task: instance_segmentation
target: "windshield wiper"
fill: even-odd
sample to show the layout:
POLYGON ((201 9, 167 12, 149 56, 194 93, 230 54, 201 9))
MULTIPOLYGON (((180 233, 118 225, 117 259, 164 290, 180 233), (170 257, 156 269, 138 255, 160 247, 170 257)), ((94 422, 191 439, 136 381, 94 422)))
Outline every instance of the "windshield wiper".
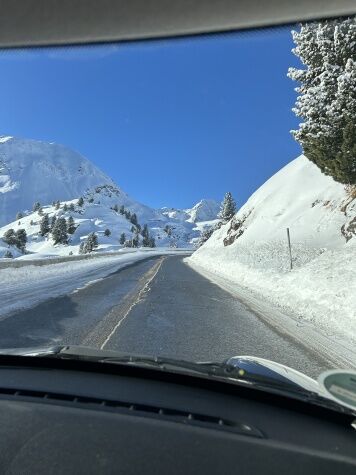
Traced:
POLYGON ((269 392, 301 400, 305 402, 318 405, 338 412, 355 415, 355 412, 313 391, 307 389, 285 378, 275 378, 261 374, 256 374, 230 364, 228 360, 221 362, 192 362, 167 358, 136 355, 121 355, 114 351, 105 351, 76 346, 57 346, 48 348, 0 350, 0 355, 12 355, 49 358, 76 361, 85 361, 111 365, 131 366, 141 368, 150 368, 161 371, 203 377, 209 379, 215 379, 237 385, 269 392))

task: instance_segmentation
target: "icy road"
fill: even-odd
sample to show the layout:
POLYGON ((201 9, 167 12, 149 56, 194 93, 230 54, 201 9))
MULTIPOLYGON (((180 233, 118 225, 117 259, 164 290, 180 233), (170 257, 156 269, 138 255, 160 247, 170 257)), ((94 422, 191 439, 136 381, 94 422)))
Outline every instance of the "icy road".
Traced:
POLYGON ((0 348, 61 344, 84 345, 131 354, 158 355, 195 361, 210 360, 218 361, 234 355, 248 355, 266 358, 285 364, 314 377, 331 365, 324 357, 275 327, 253 312, 231 293, 217 285, 187 265, 183 256, 171 256, 150 257, 112 272, 96 281, 92 271, 90 284, 70 291, 64 295, 50 297, 39 304, 26 309, 16 309, 0 318, 0 348))

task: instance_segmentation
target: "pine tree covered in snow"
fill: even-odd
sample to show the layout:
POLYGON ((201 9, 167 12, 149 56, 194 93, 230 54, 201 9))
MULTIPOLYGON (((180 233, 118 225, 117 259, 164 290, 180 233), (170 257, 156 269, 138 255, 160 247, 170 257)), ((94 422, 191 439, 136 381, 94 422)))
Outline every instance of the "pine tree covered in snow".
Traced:
POLYGON ((132 239, 132 247, 137 248, 139 247, 139 239, 138 234, 134 234, 133 238, 132 239))
POLYGON ((4 233, 3 237, 3 241, 10 246, 15 246, 24 253, 25 249, 27 241, 27 235, 25 229, 20 229, 15 232, 14 229, 9 229, 4 233))
POLYGON ((142 234, 143 238, 147 238, 149 237, 149 233, 147 224, 144 224, 144 225, 141 231, 141 236, 142 234))
POLYGON ((39 203, 38 201, 33 204, 33 209, 32 207, 33 212, 34 212, 38 211, 41 207, 40 201, 39 203))
POLYGON ((107 228, 106 230, 105 228, 104 235, 108 237, 112 234, 111 233, 110 229, 107 228))
POLYGON ((20 251, 21 250, 23 253, 25 250, 25 249, 27 241, 27 234, 25 229, 20 229, 16 231, 16 245, 20 251))
POLYGON ((12 253, 10 252, 12 251, 7 250, 4 255, 3 257, 6 258, 10 258, 12 259, 14 257, 12 253))
POLYGON ((16 245, 17 243, 15 230, 11 228, 12 229, 9 229, 4 233, 3 238, 2 238, 4 242, 10 246, 11 245, 17 246, 16 245))
POLYGON ((18 212, 16 215, 16 220, 19 220, 23 218, 24 216, 22 212, 18 212))
POLYGON ((356 22, 355 18, 328 20, 321 23, 309 23, 302 26, 299 32, 293 31, 292 33, 295 44, 294 54, 299 57, 305 68, 303 69, 290 68, 288 76, 301 84, 295 89, 299 94, 293 111, 304 120, 297 130, 292 132, 296 140, 300 143, 307 158, 317 165, 323 173, 330 175, 337 181, 346 184, 356 184, 356 22))
POLYGON ((57 219, 55 224, 51 232, 54 242, 54 244, 67 244, 68 242, 67 225, 66 221, 64 217, 61 217, 57 219))
POLYGON ((225 195, 223 202, 221 203, 221 207, 219 215, 219 218, 223 220, 223 222, 228 222, 236 213, 236 205, 231 193, 232 192, 227 192, 225 195))
POLYGON ((82 207, 84 203, 84 201, 83 197, 80 197, 78 200, 77 205, 80 207, 82 207))
POLYGON ((126 240, 126 236, 125 233, 122 233, 120 236, 119 243, 122 245, 124 245, 126 240))
POLYGON ((71 216, 69 216, 67 223, 67 230, 68 234, 74 234, 74 233, 76 229, 74 218, 71 216))
POLYGON ((137 222, 137 217, 135 213, 133 213, 130 218, 130 220, 133 225, 137 225, 138 221, 137 222))
POLYGON ((90 233, 87 238, 86 241, 81 243, 79 251, 81 254, 85 254, 93 252, 94 249, 98 247, 98 239, 96 234, 94 233, 90 233))
POLYGON ((56 215, 55 215, 51 218, 50 231, 51 232, 52 232, 54 227, 55 227, 55 226, 57 219, 56 215))
POLYGON ((40 234, 41 236, 45 236, 50 230, 49 216, 48 216, 47 212, 43 217, 40 224, 40 234))

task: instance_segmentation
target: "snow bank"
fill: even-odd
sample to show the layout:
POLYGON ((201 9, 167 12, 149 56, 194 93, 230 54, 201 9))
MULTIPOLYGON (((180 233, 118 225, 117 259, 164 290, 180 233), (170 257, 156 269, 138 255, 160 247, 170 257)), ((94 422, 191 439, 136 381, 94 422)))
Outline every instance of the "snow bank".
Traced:
POLYGON ((254 292, 263 299, 283 309, 286 313, 313 324, 331 335, 356 341, 356 275, 355 271, 356 239, 353 235, 355 218, 355 199, 350 191, 321 173, 316 166, 302 156, 286 166, 255 192, 230 223, 217 230, 208 241, 189 258, 188 262, 198 270, 209 271, 254 292), (290 228, 292 240, 293 270, 289 270, 289 255, 286 236, 286 227, 290 228))

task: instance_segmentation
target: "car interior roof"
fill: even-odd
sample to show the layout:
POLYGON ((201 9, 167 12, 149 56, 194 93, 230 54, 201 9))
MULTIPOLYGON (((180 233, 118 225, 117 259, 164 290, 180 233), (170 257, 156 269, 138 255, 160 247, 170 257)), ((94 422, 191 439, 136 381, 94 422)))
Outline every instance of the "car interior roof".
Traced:
POLYGON ((300 21, 355 14, 355 0, 299 0, 295 2, 288 0, 121 0, 0 0, 0 48, 97 43, 178 36, 227 31, 294 23, 300 21))

